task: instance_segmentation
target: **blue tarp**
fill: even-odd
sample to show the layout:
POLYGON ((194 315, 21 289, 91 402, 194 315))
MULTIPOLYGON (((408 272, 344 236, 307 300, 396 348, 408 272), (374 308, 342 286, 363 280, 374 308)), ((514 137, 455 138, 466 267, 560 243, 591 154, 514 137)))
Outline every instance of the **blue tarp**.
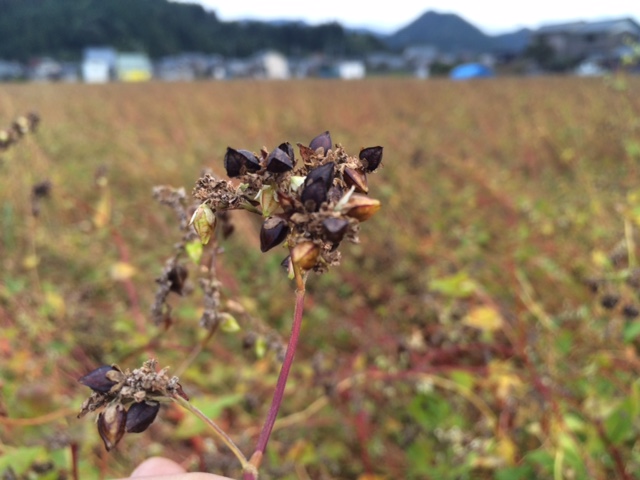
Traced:
POLYGON ((494 75, 493 71, 490 68, 478 63, 468 63, 459 65, 453 69, 450 73, 450 78, 456 80, 461 80, 475 78, 480 78, 493 77, 494 75))

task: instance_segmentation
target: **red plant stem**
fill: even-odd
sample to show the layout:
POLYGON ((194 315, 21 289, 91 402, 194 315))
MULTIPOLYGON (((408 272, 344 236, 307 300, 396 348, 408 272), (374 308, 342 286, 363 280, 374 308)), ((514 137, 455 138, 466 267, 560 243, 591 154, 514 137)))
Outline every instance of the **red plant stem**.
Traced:
MULTIPOLYGON (((298 281, 298 288, 296 291, 296 300, 293 324, 291 333, 285 357, 280 372, 269 411, 265 422, 263 426, 254 452, 249 462, 257 469, 261 462, 272 430, 278 414, 282 401, 288 377, 296 351, 300 333, 304 308, 304 302, 305 294, 304 281, 298 281)), ((245 471, 243 474, 243 480, 254 480, 257 478, 254 472, 245 471)))
POLYGON ((78 444, 74 442, 70 444, 71 453, 72 473, 72 480, 79 480, 78 459, 78 444))

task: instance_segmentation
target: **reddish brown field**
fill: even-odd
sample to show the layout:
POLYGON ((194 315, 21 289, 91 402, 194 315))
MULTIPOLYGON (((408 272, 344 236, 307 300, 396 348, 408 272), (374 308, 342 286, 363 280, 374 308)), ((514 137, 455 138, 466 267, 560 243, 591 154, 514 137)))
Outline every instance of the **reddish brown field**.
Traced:
MULTIPOLYGON (((638 237, 640 215, 640 78, 615 77, 608 79, 542 78, 464 82, 379 79, 357 82, 320 81, 110 85, 0 85, 0 128, 31 110, 43 118, 39 130, 0 154, 0 470, 1 478, 72 478, 74 462, 82 479, 126 476, 141 459, 161 453, 190 468, 239 477, 239 465, 223 446, 214 442, 203 424, 172 405, 162 408, 157 422, 145 433, 126 436, 116 451, 105 453, 92 418, 75 419, 87 391, 76 379, 103 363, 133 369, 151 355, 175 371, 207 334, 198 325, 203 300, 194 279, 192 295, 171 297, 173 325, 167 330, 152 325, 149 312, 156 288, 155 281, 180 234, 171 211, 151 199, 153 185, 170 185, 190 191, 204 167, 223 177, 222 158, 227 147, 271 150, 283 141, 305 143, 325 129, 352 154, 365 146, 384 145, 383 167, 369 177, 370 195, 383 201, 382 211, 362 226, 359 245, 345 246, 343 264, 322 276, 311 276, 301 344, 260 478, 361 479, 590 479, 633 478, 639 470, 640 348, 638 237), (39 215, 33 217, 33 184, 50 180, 51 195, 38 201, 39 215)), ((237 306, 240 332, 216 334, 180 378, 193 403, 218 421, 246 454, 250 454, 269 404, 279 365, 276 352, 289 335, 295 288, 281 270, 282 248, 261 255, 258 245, 259 220, 234 211, 235 234, 223 241, 218 264, 224 303, 237 306)))

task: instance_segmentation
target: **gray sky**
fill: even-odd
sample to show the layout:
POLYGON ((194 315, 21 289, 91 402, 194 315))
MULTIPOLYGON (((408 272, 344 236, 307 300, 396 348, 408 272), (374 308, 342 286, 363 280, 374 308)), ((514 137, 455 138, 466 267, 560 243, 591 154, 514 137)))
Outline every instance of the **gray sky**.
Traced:
POLYGON ((444 13, 456 13, 487 33, 499 33, 525 26, 536 27, 542 24, 583 19, 587 20, 628 16, 640 21, 640 0, 584 0, 580 1, 546 0, 512 2, 492 0, 434 0, 422 2, 407 0, 378 1, 318 0, 279 1, 275 0, 175 0, 187 3, 199 3, 216 11, 220 19, 224 21, 247 19, 264 20, 303 20, 312 24, 336 21, 351 27, 370 27, 385 33, 390 33, 406 25, 428 10, 432 9, 444 13))

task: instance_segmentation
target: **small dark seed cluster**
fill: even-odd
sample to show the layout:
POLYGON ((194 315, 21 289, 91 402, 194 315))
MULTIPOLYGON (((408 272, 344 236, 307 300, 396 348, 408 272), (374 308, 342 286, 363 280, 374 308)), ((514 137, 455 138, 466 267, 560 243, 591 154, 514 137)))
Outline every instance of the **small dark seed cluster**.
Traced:
POLYGON ((17 143, 24 135, 35 132, 40 121, 40 117, 35 113, 31 112, 23 116, 18 117, 11 125, 11 126, 5 129, 0 129, 0 152, 6 150, 17 143))
POLYGON ((380 209, 380 202, 367 196, 369 189, 366 175, 377 170, 382 161, 383 147, 377 146, 361 149, 357 157, 349 156, 341 145, 334 145, 327 130, 313 139, 307 146, 298 143, 299 157, 297 159, 293 146, 286 141, 269 152, 265 147, 257 154, 249 150, 228 148, 224 157, 224 167, 228 176, 237 180, 239 184, 206 175, 199 179, 194 190, 194 197, 202 203, 191 222, 205 242, 216 223, 205 220, 212 217, 211 211, 216 213, 236 209, 244 209, 260 215, 264 218, 260 233, 261 250, 265 252, 281 244, 289 248, 290 255, 283 263, 288 269, 294 264, 303 270, 325 271, 328 266, 339 264, 340 259, 339 246, 342 240, 358 243, 359 223, 368 219, 380 209))
POLYGON ((147 360, 139 369, 122 371, 118 366, 101 366, 79 379, 80 383, 92 389, 92 394, 82 405, 78 418, 97 410, 103 410, 98 414, 97 428, 107 450, 112 450, 126 433, 140 433, 147 429, 154 421, 158 413, 161 400, 177 396, 187 399, 176 377, 168 377, 166 368, 158 371, 156 360, 147 360))
POLYGON ((628 273, 625 279, 624 283, 616 284, 604 278, 592 277, 584 280, 584 284, 596 295, 598 304, 604 309, 616 313, 620 313, 626 320, 632 320, 640 316, 640 309, 638 305, 638 299, 640 299, 640 269, 632 269, 628 273))

